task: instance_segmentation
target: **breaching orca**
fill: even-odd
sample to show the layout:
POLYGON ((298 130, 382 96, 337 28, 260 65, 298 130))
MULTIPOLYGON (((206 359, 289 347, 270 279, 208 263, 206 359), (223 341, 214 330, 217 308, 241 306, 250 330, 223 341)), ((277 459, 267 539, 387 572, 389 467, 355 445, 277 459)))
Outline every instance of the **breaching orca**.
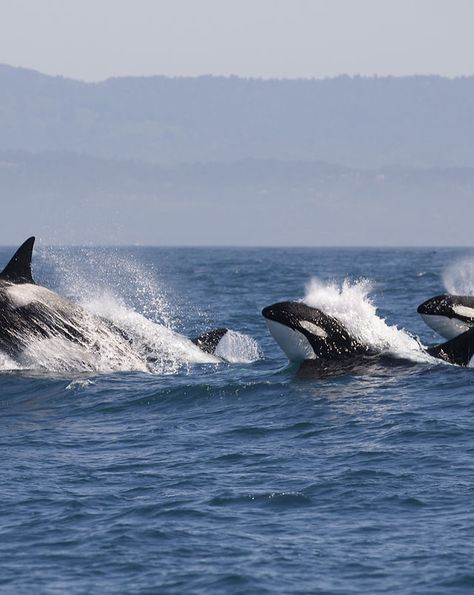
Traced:
MULTIPOLYGON (((302 303, 289 301, 273 304, 263 309, 262 313, 272 335, 291 362, 313 362, 325 368, 336 369, 340 367, 344 369, 350 368, 354 363, 371 362, 381 355, 359 341, 335 318, 326 314, 319 309, 310 307, 302 303)), ((445 343, 425 350, 430 356, 461 366, 468 366, 474 356, 474 328, 445 343)))
POLYGON ((474 327, 474 296, 460 296, 447 294, 443 294, 431 298, 418 306, 417 311, 422 317, 426 324, 446 339, 452 339, 464 333, 474 327))
MULTIPOLYGON (((0 274, 0 350, 15 360, 21 359, 22 353, 36 340, 62 339, 81 346, 90 352, 99 351, 101 341, 113 341, 114 347, 126 356, 132 345, 133 341, 126 332, 110 321, 92 314, 88 312, 80 306, 42 286, 36 284, 32 276, 31 262, 35 238, 31 237, 23 243, 0 274)), ((203 351, 213 355, 229 329, 218 328, 190 340, 203 351)), ((151 362, 154 354, 145 354, 151 362)))
POLYGON ((311 359, 339 359, 351 356, 371 353, 369 348, 356 340, 336 318, 324 314, 321 310, 310 307, 300 302, 293 302, 288 301, 274 304, 263 309, 262 314, 266 319, 269 330, 274 338, 291 362, 298 362, 311 359))

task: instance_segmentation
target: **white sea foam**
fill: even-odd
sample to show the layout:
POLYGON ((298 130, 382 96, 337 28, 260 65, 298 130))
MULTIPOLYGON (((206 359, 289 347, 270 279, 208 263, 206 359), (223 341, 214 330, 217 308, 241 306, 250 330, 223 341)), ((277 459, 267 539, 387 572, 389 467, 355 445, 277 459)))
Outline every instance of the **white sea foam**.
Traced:
POLYGON ((66 390, 78 390, 92 386, 95 384, 93 380, 86 378, 85 379, 79 378, 81 379, 76 379, 72 381, 66 386, 66 390))
POLYGON ((17 370, 21 369, 21 366, 16 362, 7 356, 7 355, 0 352, 0 371, 10 371, 17 370))
POLYGON ((456 295, 467 295, 474 296, 474 257, 466 257, 453 263, 444 270, 442 276, 443 283, 445 288, 448 293, 456 295))
POLYGON ((418 340, 402 329, 389 325, 379 316, 370 296, 374 286, 369 280, 364 279, 353 282, 346 280, 341 284, 333 282, 324 282, 317 278, 313 278, 306 287, 306 293, 303 301, 308 305, 319 309, 325 313, 336 318, 361 342, 381 352, 389 352, 400 357, 406 357, 419 359, 429 357, 424 354, 418 340))

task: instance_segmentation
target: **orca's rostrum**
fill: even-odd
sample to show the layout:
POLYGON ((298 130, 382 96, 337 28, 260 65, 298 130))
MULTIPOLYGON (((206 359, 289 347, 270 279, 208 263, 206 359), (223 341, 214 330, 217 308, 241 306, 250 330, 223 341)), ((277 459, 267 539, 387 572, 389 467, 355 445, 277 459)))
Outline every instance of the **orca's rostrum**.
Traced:
MULTIPOLYGON (((372 361, 379 354, 368 345, 364 344, 351 334, 341 322, 334 317, 326 314, 319 309, 308 306, 300 302, 287 301, 273 304, 263 309, 262 314, 265 318, 271 334, 291 362, 313 362, 317 365, 325 366, 329 361, 334 369, 334 364, 344 367, 351 361, 365 359, 372 361)), ((468 366, 473 358, 474 352, 474 327, 462 334, 444 343, 425 350, 429 355, 453 364, 468 366)))
POLYGON ((417 312, 421 315, 426 324, 446 339, 452 339, 464 333, 474 327, 474 296, 463 296, 447 294, 442 294, 431 298, 418 306, 417 312))
MULTIPOLYGON (((135 349, 132 338, 126 331, 107 319, 94 315, 75 303, 42 286, 36 284, 33 279, 31 263, 35 238, 31 237, 23 243, 0 274, 0 351, 21 364, 24 354, 41 346, 58 357, 71 346, 80 348, 80 355, 83 359, 81 369, 96 369, 94 361, 102 352, 112 352, 126 362, 141 358, 153 362, 156 357, 155 353, 135 349)), ((215 354, 221 340, 229 330, 220 327, 193 339, 180 338, 193 343, 207 354, 215 354)), ((64 367, 68 368, 67 361, 64 367)))

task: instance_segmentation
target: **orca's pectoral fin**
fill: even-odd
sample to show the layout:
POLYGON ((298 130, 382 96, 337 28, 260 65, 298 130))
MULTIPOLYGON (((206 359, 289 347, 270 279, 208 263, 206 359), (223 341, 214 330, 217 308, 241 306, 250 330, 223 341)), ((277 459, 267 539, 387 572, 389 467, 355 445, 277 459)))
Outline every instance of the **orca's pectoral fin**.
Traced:
POLYGON ((462 334, 446 342, 428 349, 427 352, 432 356, 450 363, 462 366, 468 366, 474 355, 474 328, 472 328, 462 334))
POLYGON ((221 340, 226 334, 229 330, 226 328, 216 328, 218 329, 213 329, 197 337, 190 339, 196 345, 203 351, 210 354, 214 354, 221 340))
POLYGON ((32 253, 35 240, 35 237, 30 237, 21 245, 5 268, 0 274, 0 278, 15 283, 29 283, 34 284, 31 267, 32 253))

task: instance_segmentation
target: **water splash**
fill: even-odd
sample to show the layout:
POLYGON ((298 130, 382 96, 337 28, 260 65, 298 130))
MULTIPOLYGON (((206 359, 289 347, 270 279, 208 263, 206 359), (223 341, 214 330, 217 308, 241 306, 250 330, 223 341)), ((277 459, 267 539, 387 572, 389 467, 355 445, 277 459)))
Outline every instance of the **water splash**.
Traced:
POLYGON ((251 363, 263 358, 263 354, 257 341, 251 337, 235 331, 229 330, 220 342, 215 354, 219 357, 230 363, 251 363))
POLYGON ((40 335, 31 333, 18 339, 24 348, 16 363, 5 356, 0 357, 0 370, 14 369, 43 370, 51 372, 84 372, 141 371, 164 375, 175 373, 192 364, 199 363, 216 364, 223 359, 230 362, 252 362, 261 357, 258 345, 254 340, 239 333, 230 332, 216 356, 205 353, 189 339, 173 330, 179 320, 159 286, 154 275, 134 260, 105 251, 72 251, 64 249, 49 252, 46 263, 53 266, 53 277, 60 279, 59 284, 78 306, 40 286, 21 286, 19 295, 12 296, 17 300, 36 301, 48 314, 48 319, 56 321, 57 326, 72 333, 74 340, 69 340, 60 332, 51 332, 51 326, 45 326, 40 335))
POLYGON ((395 326, 388 325, 385 320, 379 317, 375 306, 370 298, 370 294, 373 290, 373 285, 371 281, 363 279, 352 282, 346 279, 341 285, 334 282, 324 282, 317 278, 313 278, 307 285, 304 301, 308 306, 319 308, 327 314, 336 318, 361 342, 381 352, 390 352, 401 357, 409 357, 418 356, 423 353, 419 342, 405 331, 395 326))
POLYGON ((7 372, 21 369, 21 366, 16 362, 7 356, 7 355, 0 352, 0 371, 4 371, 7 372))
POLYGON ((205 353, 186 337, 163 325, 154 322, 130 307, 117 297, 109 293, 106 293, 89 299, 84 298, 80 303, 84 308, 96 315, 111 321, 119 328, 123 330, 133 343, 134 352, 147 362, 148 367, 153 373, 166 374, 175 373, 184 366, 195 363, 218 363, 220 358, 205 353))
POLYGON ((76 301, 82 302, 86 299, 98 299, 103 295, 112 295, 129 306, 141 312, 145 317, 169 328, 175 328, 179 323, 179 309, 175 304, 171 306, 172 299, 163 289, 159 281, 156 271, 137 261, 133 254, 122 255, 118 252, 100 248, 72 250, 68 247, 41 250, 39 256, 48 267, 56 291, 76 301))
POLYGON ((467 257, 453 263, 444 270, 442 274, 442 278, 443 284, 447 292, 456 295, 474 295, 474 257, 467 257))

